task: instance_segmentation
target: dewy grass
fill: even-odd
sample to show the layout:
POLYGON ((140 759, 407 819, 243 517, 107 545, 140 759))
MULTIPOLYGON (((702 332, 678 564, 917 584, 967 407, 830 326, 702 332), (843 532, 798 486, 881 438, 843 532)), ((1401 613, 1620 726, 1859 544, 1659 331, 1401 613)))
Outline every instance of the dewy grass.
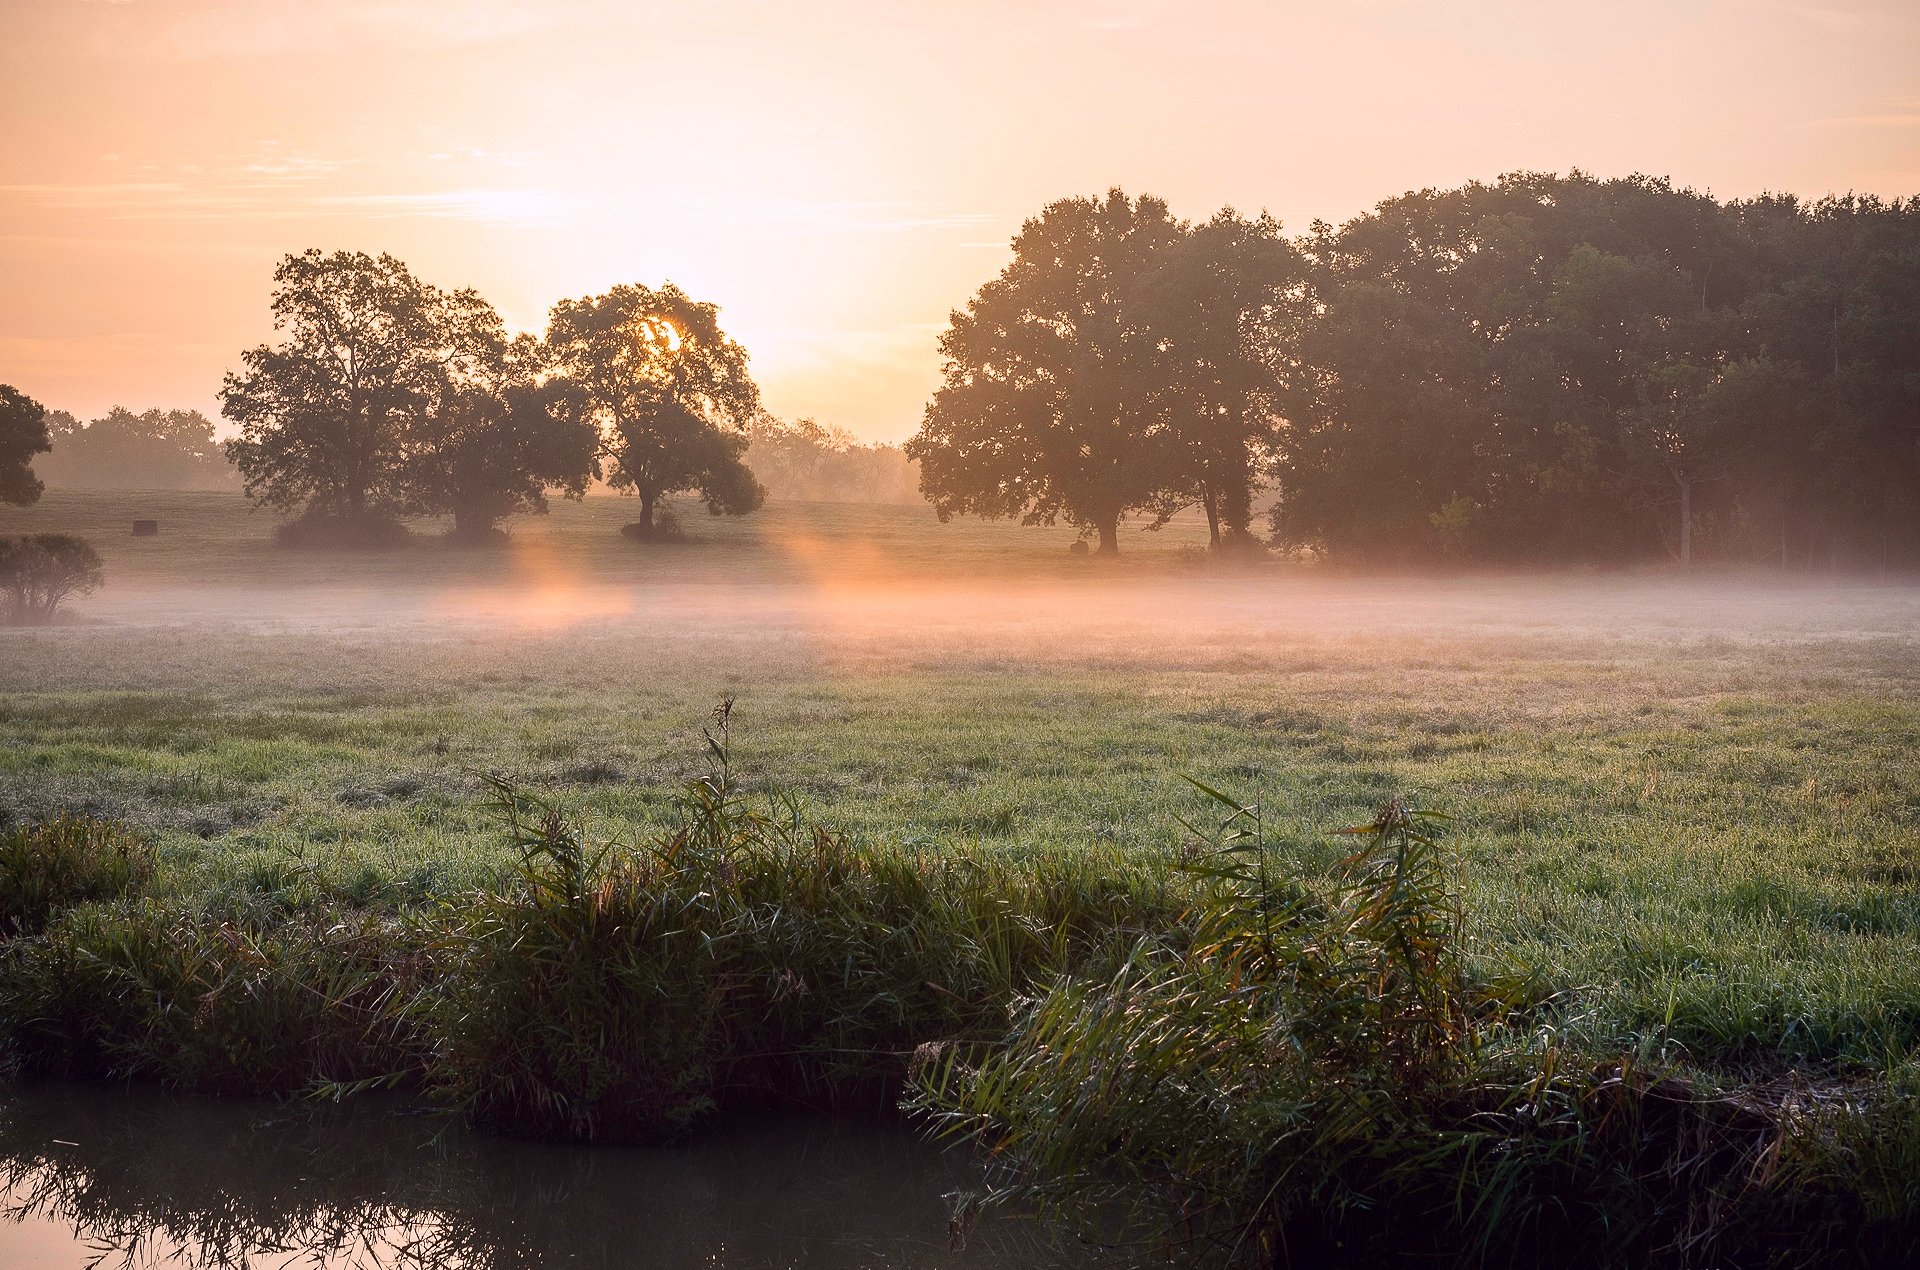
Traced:
MULTIPOLYGON (((1280 933, 1346 911, 1348 841, 1329 835, 1407 790, 1439 791, 1458 818, 1442 841, 1452 909, 1432 914, 1469 1002, 1464 1053, 1494 1102, 1429 1100, 1421 1125, 1477 1126, 1474 1158, 1535 1190, 1482 1185, 1477 1231, 1517 1231, 1528 1193, 1564 1203, 1588 1142, 1675 1143, 1673 1127, 1754 1123, 1776 1150, 1752 1176, 1801 1261, 1835 1211, 1856 1211, 1860 1231, 1898 1232, 1915 1210, 1914 1052, 1920 1042, 1919 589, 1627 577, 1363 580, 1282 571, 1223 585, 1143 550, 1112 571, 1081 569, 1056 541, 1007 526, 942 526, 916 513, 777 506, 670 553, 635 552, 617 536, 623 505, 595 499, 517 528, 508 552, 395 551, 372 561, 279 551, 236 499, 164 495, 162 538, 124 537, 125 500, 52 494, 0 530, 66 529, 100 540, 114 582, 59 627, 0 632, 0 818, 42 827, 67 814, 126 825, 153 848, 150 876, 46 904, 44 935, 9 940, 0 956, 0 1026, 28 1066, 287 1092, 387 1081, 477 1108, 484 1094, 498 1123, 604 1137, 674 1135, 712 1104, 892 1105, 917 1046, 928 1072, 1010 1037, 1029 1000, 1101 992, 1128 968, 1159 973, 1194 945, 1210 880, 1180 864, 1207 798, 1181 772, 1262 808, 1264 893, 1280 933), (530 796, 566 810, 558 830, 609 851, 602 872, 655 878, 711 926, 702 956, 673 962, 669 982, 715 993, 717 1048, 633 1108, 594 1090, 628 1068, 575 1064, 553 982, 618 997, 637 976, 599 982, 563 955, 571 903, 538 894, 481 771, 502 774, 521 799, 523 833, 546 823, 530 796), (728 691, 740 691, 752 727, 731 777, 735 849, 658 858, 690 820, 687 784, 712 775, 690 722, 728 691), (549 941, 501 999, 541 1047, 441 1007, 455 990, 483 999, 506 929, 549 941), (1599 1122, 1667 1127, 1616 1141, 1587 1133, 1599 1122), (783 783, 806 808, 800 820, 771 798, 783 783), (479 1055, 504 1056, 491 1086, 479 1055)), ((1697 1154, 1646 1147, 1635 1168, 1693 1176, 1697 1154)), ((643 941, 592 926, 622 958, 648 955, 643 941)), ((1370 1181, 1335 1211, 1379 1212, 1370 1181)))
POLYGON ((315 893, 303 899, 67 896, 39 932, 0 947, 0 1035, 13 1061, 32 1072, 160 1080, 190 1089, 347 1095, 375 1086, 407 1088, 498 1128, 591 1141, 672 1141, 715 1111, 777 1102, 882 1112, 898 1100, 988 1144, 1001 1184, 988 1198, 1092 1216, 1103 1238, 1140 1237, 1187 1260, 1263 1264, 1323 1256, 1397 1259, 1440 1252, 1468 1262, 1525 1264, 1552 1248, 1569 1265, 1743 1263, 1757 1248, 1790 1265, 1848 1247, 1891 1256, 1914 1248, 1912 1057, 1880 1075, 1778 1074, 1757 1081, 1703 1064, 1656 1031, 1624 1050, 1579 1019, 1578 1004, 1473 966, 1457 854, 1435 836, 1436 814, 1390 798, 1318 882, 1282 867, 1268 814, 1203 784, 1224 815, 1171 862, 860 845, 811 822, 795 799, 748 789, 734 769, 730 702, 708 724, 705 771, 670 800, 667 825, 594 845, 567 815, 501 779, 491 783, 518 862, 504 881, 391 913, 315 893))
POLYGON ((1275 884, 1257 810, 1207 788, 1232 813, 1187 867, 1206 881, 1189 934, 1144 936, 1111 975, 1063 974, 1019 1007, 1008 1037, 980 1047, 952 1047, 922 1067, 909 1105, 983 1147, 997 1180, 962 1206, 1017 1205, 1080 1221, 1095 1239, 1130 1239, 1183 1260, 1236 1265, 1426 1263, 1607 1265, 1802 1264, 1844 1251, 1863 1265, 1920 1248, 1920 1188, 1893 1173, 1913 1152, 1901 1132, 1914 1104, 1889 1089, 1817 1088, 1803 1081, 1726 1090, 1637 1053, 1609 1057, 1569 1042, 1549 1011, 1517 1010, 1505 986, 1467 973, 1452 868, 1427 828, 1436 815, 1392 799, 1369 824, 1346 830, 1367 840, 1340 863, 1341 883, 1320 897, 1275 884))

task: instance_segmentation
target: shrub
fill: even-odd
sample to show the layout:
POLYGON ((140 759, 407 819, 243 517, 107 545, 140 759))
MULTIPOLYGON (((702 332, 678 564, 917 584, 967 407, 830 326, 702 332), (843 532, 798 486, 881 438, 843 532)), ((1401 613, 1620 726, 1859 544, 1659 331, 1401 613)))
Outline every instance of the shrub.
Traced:
POLYGON ((515 886, 450 907, 440 918, 431 991, 421 1002, 435 1057, 434 1086, 440 1097, 485 1122, 549 1136, 646 1141, 679 1138, 713 1107, 775 1099, 885 1108, 898 1096, 916 1048, 945 1040, 988 1040, 1005 1034, 1013 997, 1065 965, 1110 962, 1149 924, 1176 925, 1181 902, 1143 867, 1106 869, 1086 861, 1020 862, 854 845, 805 821, 793 804, 776 799, 761 811, 749 806, 732 773, 723 706, 708 737, 713 770, 683 791, 675 827, 646 842, 591 847, 554 808, 501 784, 501 806, 521 853, 515 886))
POLYGON ((0 1028, 30 1072, 67 1077, 150 1079, 199 1092, 294 1092, 324 1086, 396 1081, 417 1073, 422 1062, 403 1003, 419 959, 394 920, 340 913, 255 924, 215 920, 198 908, 146 900, 76 908, 53 920, 39 938, 14 942, 0 966, 0 1028))
POLYGON ((39 933, 60 910, 86 902, 114 899, 142 886, 153 873, 153 858, 150 846, 112 823, 83 817, 63 816, 48 822, 0 830, 0 939, 39 933))
POLYGON ((672 508, 664 505, 655 509, 651 525, 644 521, 631 522, 621 527, 620 534, 634 541, 672 544, 686 542, 689 536, 672 508))
POLYGON ((283 547, 302 549, 378 550, 406 546, 412 542, 414 536, 403 524, 389 516, 373 513, 350 515, 310 510, 276 528, 276 541, 283 547))
POLYGON ((0 605, 0 615, 17 622, 42 622, 50 620, 60 603, 69 596, 89 594, 105 582, 101 557, 87 541, 70 535, 47 534, 0 539, 0 591, 6 598, 0 605))

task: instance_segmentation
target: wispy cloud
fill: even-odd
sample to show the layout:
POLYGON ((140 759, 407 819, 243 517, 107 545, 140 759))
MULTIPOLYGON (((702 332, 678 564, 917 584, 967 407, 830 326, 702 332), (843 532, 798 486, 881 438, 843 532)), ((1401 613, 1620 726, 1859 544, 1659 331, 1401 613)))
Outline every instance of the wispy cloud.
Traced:
POLYGON ((544 192, 509 188, 459 188, 400 191, 320 193, 293 189, 269 172, 267 181, 195 185, 178 181, 144 181, 117 183, 0 185, 0 199, 109 220, 162 222, 287 220, 346 216, 364 219, 441 218, 500 224, 549 223, 563 215, 564 201, 544 192))

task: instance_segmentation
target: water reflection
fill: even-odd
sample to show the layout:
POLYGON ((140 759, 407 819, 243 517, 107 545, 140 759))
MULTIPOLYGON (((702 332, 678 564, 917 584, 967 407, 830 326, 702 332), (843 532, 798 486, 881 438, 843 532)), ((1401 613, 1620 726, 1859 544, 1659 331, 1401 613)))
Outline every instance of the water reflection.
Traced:
POLYGON ((1090 1266, 1096 1259, 1022 1222, 993 1223, 953 1248, 942 1195, 973 1179, 968 1162, 893 1127, 804 1118, 719 1129, 692 1146, 668 1150, 563 1147, 475 1134, 445 1120, 390 1106, 331 1109, 177 1098, 146 1091, 31 1086, 0 1093, 0 1266, 115 1266, 527 1267, 808 1267, 823 1270, 1090 1266))

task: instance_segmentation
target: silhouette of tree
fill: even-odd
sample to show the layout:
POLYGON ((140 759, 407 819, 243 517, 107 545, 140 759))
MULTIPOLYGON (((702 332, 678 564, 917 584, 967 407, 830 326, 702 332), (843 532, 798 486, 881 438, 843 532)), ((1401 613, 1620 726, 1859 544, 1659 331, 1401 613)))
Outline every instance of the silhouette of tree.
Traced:
POLYGON ((589 423, 551 411, 553 394, 540 383, 546 360, 544 348, 530 335, 509 339, 494 309, 469 290, 446 298, 440 378, 408 433, 401 479, 410 511, 453 516, 452 541, 471 543, 499 540, 498 521, 517 513, 546 511, 545 491, 557 488, 579 498, 596 470, 597 435, 589 423))
POLYGON ((283 341, 244 352, 245 372, 225 376, 221 413, 241 426, 242 436, 226 445, 254 501, 280 508, 304 506, 314 517, 363 526, 405 506, 404 459, 408 431, 430 403, 443 378, 448 300, 443 294, 419 281, 394 256, 310 250, 286 257, 275 271, 274 319, 283 341))
POLYGON ((50 442, 44 406, 11 386, 0 384, 0 503, 27 505, 37 501, 45 487, 31 469, 33 456, 50 450, 50 442))
POLYGON ((1161 371, 1145 389, 1161 424, 1167 428, 1175 462, 1155 503, 1158 524, 1195 503, 1206 512, 1211 546, 1258 544, 1250 529, 1255 491, 1267 475, 1279 420, 1280 369, 1299 314, 1293 308, 1297 261, 1277 222, 1265 215, 1251 221, 1226 208, 1174 246, 1141 293, 1144 324, 1156 343, 1161 371))
POLYGON ((1135 201, 1115 188, 1104 198, 1060 199, 1026 222, 1014 242, 1014 260, 956 313, 940 341, 944 378, 906 452, 922 464, 922 488, 943 520, 962 513, 1051 525, 1057 518, 1097 535, 1101 554, 1118 552, 1117 527, 1123 516, 1155 505, 1182 457, 1168 443, 1169 423, 1156 412, 1163 359, 1140 292, 1187 232, 1161 200, 1146 195, 1135 201))
POLYGON ((641 517, 626 531, 642 538, 656 532, 655 509, 661 497, 682 491, 696 491, 712 514, 744 515, 761 507, 766 493, 741 459, 748 446, 747 428, 762 413, 758 389, 747 370, 747 352, 721 330, 717 306, 692 300, 671 283, 658 289, 623 284, 602 295, 561 302, 552 311, 547 340, 557 378, 552 385, 554 408, 561 417, 587 424, 599 435, 611 486, 638 495, 641 517))

